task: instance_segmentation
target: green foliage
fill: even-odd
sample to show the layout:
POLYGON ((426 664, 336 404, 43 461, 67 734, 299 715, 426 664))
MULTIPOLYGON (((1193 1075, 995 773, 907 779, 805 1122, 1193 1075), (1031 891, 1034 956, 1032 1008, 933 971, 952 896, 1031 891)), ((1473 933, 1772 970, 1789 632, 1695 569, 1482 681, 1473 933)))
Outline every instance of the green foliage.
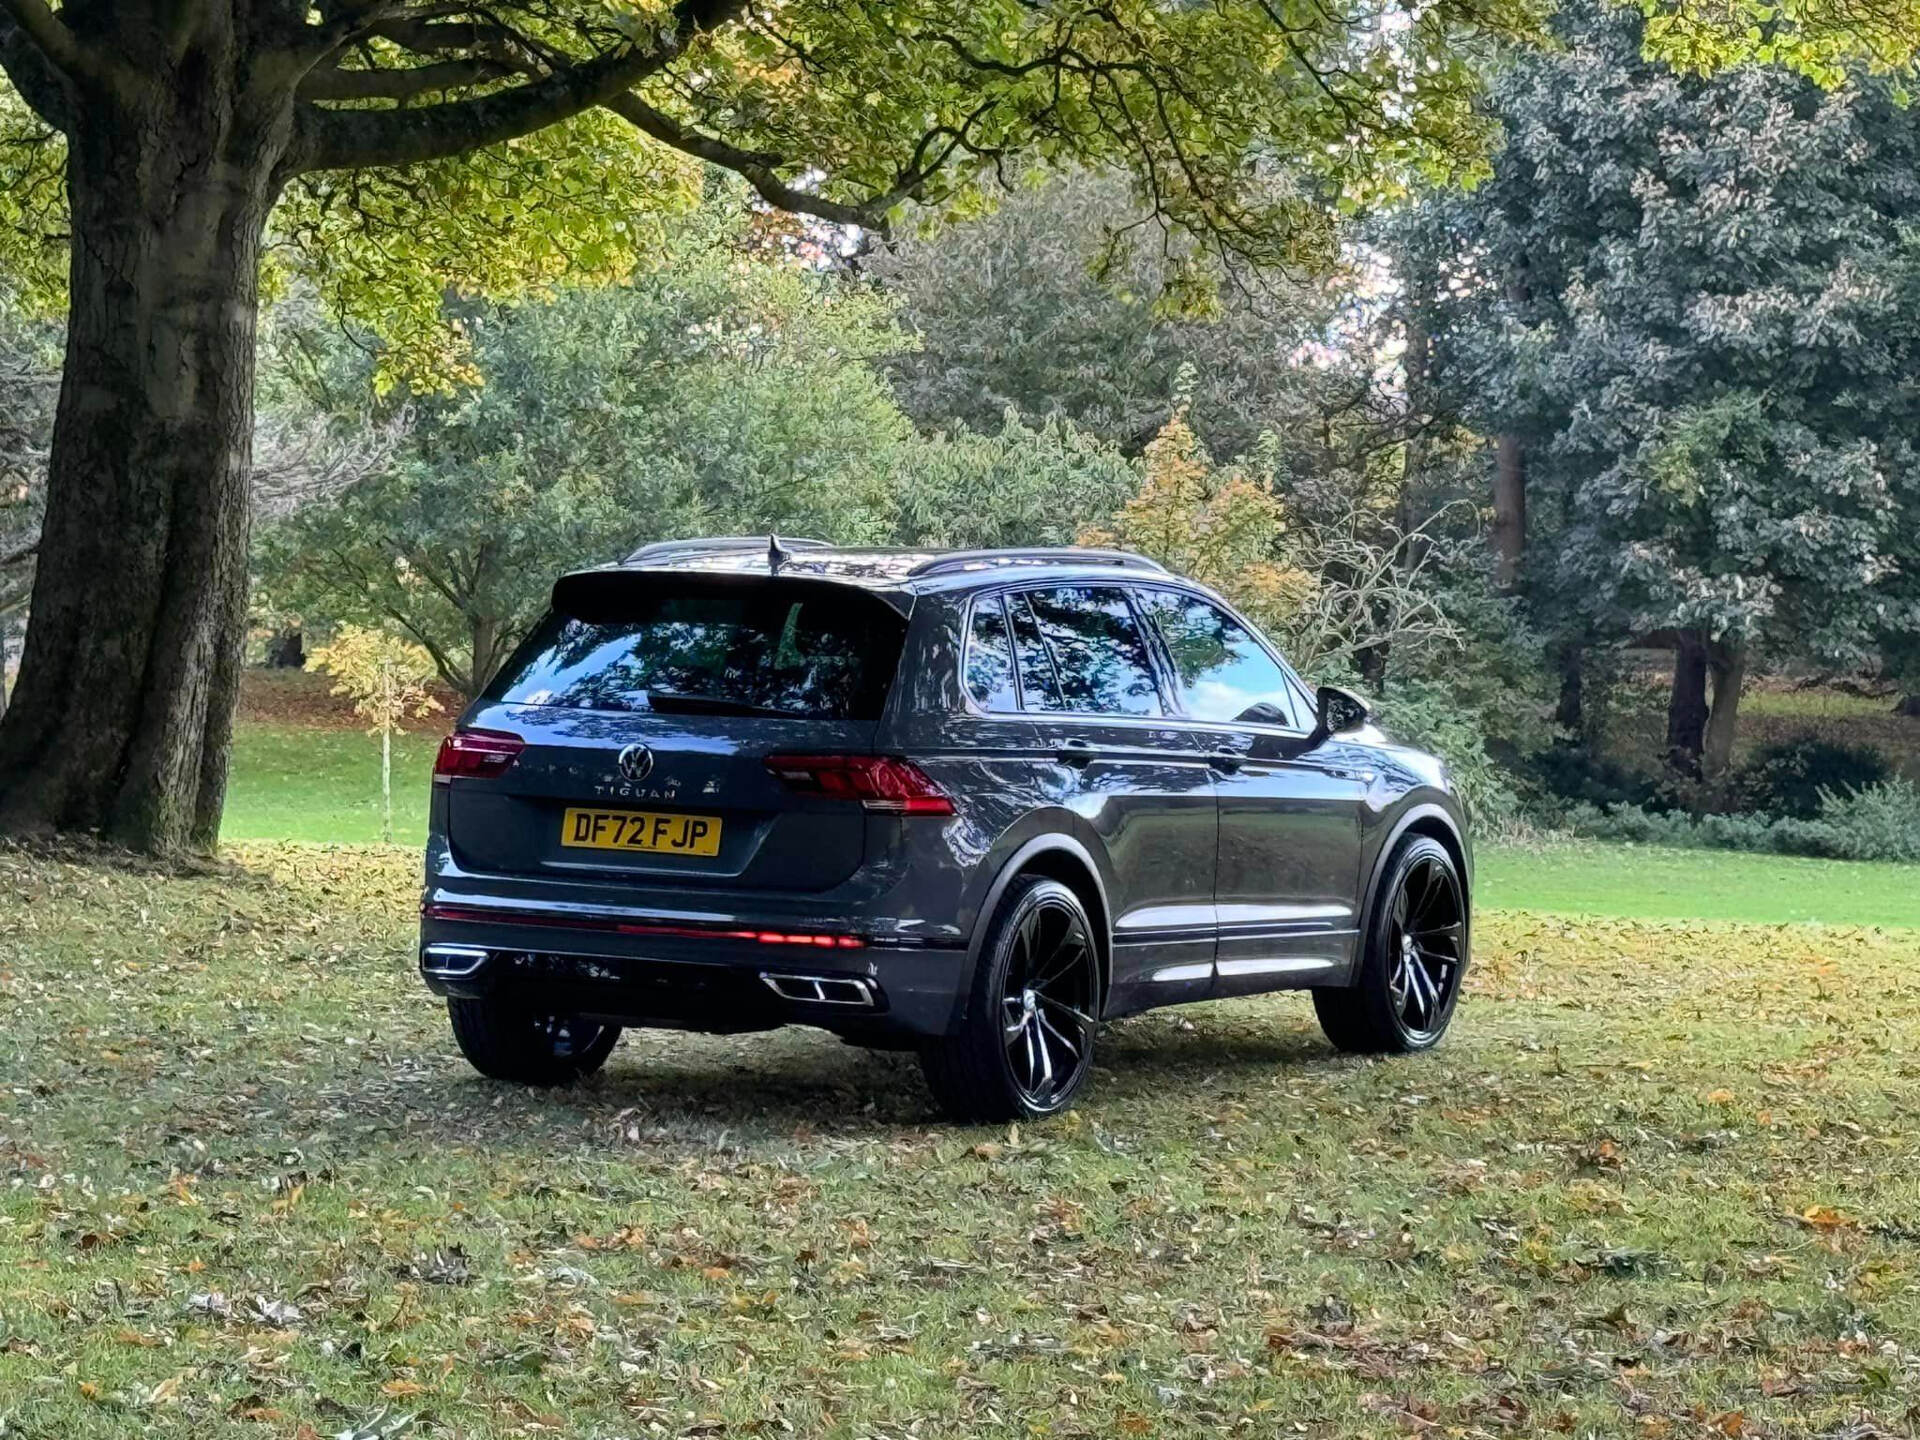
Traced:
POLYGON ((1877 748, 1814 737, 1803 737, 1763 746, 1730 779, 1740 809, 1805 819, 1821 815, 1826 793, 1866 790, 1888 779, 1891 767, 1877 748))
POLYGON ((902 545, 948 548, 1070 544, 1084 525, 1109 514, 1129 496, 1139 481, 1138 469, 1105 441, 1060 417, 1029 426, 1010 410, 995 432, 978 432, 961 423, 923 440, 908 437, 892 450, 893 496, 892 540, 902 545))
POLYGON ((1854 666, 1871 658, 1887 633, 1920 627, 1912 575, 1920 509, 1920 417, 1910 384, 1920 308, 1904 277, 1920 137, 1884 85, 1829 95, 1788 73, 1743 67, 1708 79, 1677 76, 1644 57, 1638 17, 1580 4, 1556 21, 1565 48, 1518 58, 1492 88, 1507 137, 1490 182, 1467 197, 1432 202, 1418 243, 1441 278, 1430 310, 1440 371, 1458 404, 1487 431, 1519 436, 1526 446, 1532 597, 1564 632, 1609 640, 1675 626, 1736 646, 1854 666))
POLYGON ((677 226, 655 264, 620 286, 503 306, 464 306, 461 319, 486 383, 453 393, 413 395, 411 428, 392 467, 330 505, 311 508, 266 536, 262 549, 263 585, 273 605, 318 621, 396 624, 430 651, 449 685, 474 694, 540 611, 559 572, 615 559, 645 541, 767 528, 855 542, 885 539, 891 527, 893 450, 912 433, 867 360, 901 343, 883 302, 790 262, 751 260, 738 249, 744 216, 706 211, 677 226))
MULTIPOLYGON (((798 0, 773 15, 750 7, 648 4, 618 13, 583 4, 394 4, 357 15, 350 47, 322 39, 316 13, 299 56, 264 53, 284 35, 254 33, 256 82, 313 71, 301 119, 316 148, 298 153, 271 229, 269 285, 302 283, 382 341, 381 380, 425 390, 472 377, 476 358, 442 301, 446 291, 499 302, 562 281, 608 282, 645 261, 656 218, 687 208, 700 185, 696 156, 739 170, 775 204, 882 227, 911 200, 928 216, 966 219, 990 208, 1004 182, 1075 163, 1121 171, 1160 225, 1193 238, 1164 269, 1161 292, 1204 304, 1228 254, 1262 266, 1327 264, 1338 210, 1395 196, 1412 180, 1474 173, 1490 133, 1473 103, 1482 37, 1530 32, 1539 22, 1539 0, 1427 6, 1410 24, 1384 2, 1339 9, 1290 0, 1170 6, 1150 0, 1035 6, 1016 0, 798 0), (485 95, 502 115, 549 77, 653 51, 669 31, 676 43, 603 107, 534 106, 521 124, 461 126, 461 139, 417 154, 450 109, 485 95), (327 119, 346 111, 381 142, 326 154, 327 119)), ((64 276, 63 143, 0 73, 0 269, 31 277, 34 293, 56 305, 64 276)), ((106 123, 83 107, 79 123, 106 123)))
POLYGON ((1344 351, 1317 365, 1298 361, 1333 325, 1341 287, 1334 278, 1311 282, 1278 272, 1238 277, 1207 314, 1170 313, 1162 298, 1184 243, 1170 257, 1158 230, 1140 227, 1144 208, 1122 175, 1080 171, 1018 190, 1002 199, 993 213, 966 224, 903 237, 871 258, 869 268, 901 305, 902 320, 920 343, 885 362, 904 406, 923 430, 960 422, 985 431, 1010 408, 1029 422, 1061 415, 1132 453, 1139 453, 1185 397, 1188 423, 1213 455, 1231 460, 1251 448, 1264 430, 1284 434, 1304 458, 1322 412, 1351 401, 1367 387, 1344 351))

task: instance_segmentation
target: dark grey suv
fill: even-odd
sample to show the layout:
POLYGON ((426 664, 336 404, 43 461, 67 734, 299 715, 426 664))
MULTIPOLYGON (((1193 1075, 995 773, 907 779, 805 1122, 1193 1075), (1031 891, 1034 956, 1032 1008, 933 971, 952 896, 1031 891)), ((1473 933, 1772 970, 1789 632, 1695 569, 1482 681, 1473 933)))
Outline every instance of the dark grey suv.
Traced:
POLYGON ((1307 689, 1260 634, 1212 593, 1133 555, 1079 549, 906 554, 762 539, 668 543, 557 582, 550 612, 444 744, 435 772, 419 963, 470 1062, 489 1076, 535 1084, 564 1082, 602 1065, 625 1025, 735 1032, 811 1023, 865 1046, 917 1049, 935 1097, 956 1118, 998 1120, 1060 1111, 1087 1076, 1100 1021, 1170 1003, 1308 987, 1327 1036, 1348 1051, 1405 1052, 1433 1045, 1448 1025, 1468 959, 1470 863, 1464 811, 1439 760, 1388 741, 1347 691, 1307 689))

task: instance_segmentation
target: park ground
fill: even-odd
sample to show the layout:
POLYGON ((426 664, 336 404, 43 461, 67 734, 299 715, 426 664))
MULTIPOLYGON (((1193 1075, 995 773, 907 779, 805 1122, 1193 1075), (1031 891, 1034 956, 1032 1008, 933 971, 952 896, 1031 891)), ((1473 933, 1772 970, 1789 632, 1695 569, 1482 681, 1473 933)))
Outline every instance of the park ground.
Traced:
MULTIPOLYGON (((1920 932, 1901 870, 1575 847, 1486 855, 1474 970, 1453 1034, 1434 1054, 1380 1062, 1335 1056, 1301 997, 1270 997, 1140 1016, 1109 1028, 1088 1096, 1072 1115, 1038 1128, 959 1129, 937 1123, 910 1058, 861 1052, 804 1029, 743 1038, 631 1034, 593 1082, 540 1095, 490 1085, 467 1071, 411 971, 417 855, 315 831, 298 840, 232 840, 218 869, 186 876, 66 854, 0 852, 0 1435, 333 1437, 404 1419, 432 1436, 1520 1435, 1873 1437, 1915 1434, 1920 1384, 1920 932), (1758 911, 1774 924, 1661 914, 1758 911)), ((281 707, 244 727, 234 824, 321 824, 295 784, 266 785, 252 759, 272 754, 324 798, 314 725, 281 707)), ((338 725, 341 765, 373 743, 338 725)))

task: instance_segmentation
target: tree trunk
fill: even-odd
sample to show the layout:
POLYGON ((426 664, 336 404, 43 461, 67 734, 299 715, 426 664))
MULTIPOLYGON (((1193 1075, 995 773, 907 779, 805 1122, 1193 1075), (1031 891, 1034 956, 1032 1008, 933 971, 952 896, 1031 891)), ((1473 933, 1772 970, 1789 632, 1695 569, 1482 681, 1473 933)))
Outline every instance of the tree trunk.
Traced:
POLYGON ((393 836, 392 828, 391 741, 392 730, 384 724, 381 731, 382 842, 391 844, 393 836))
POLYGON ((1559 726, 1577 736, 1583 734, 1584 711, 1585 646, 1570 640, 1557 648, 1556 658, 1560 684, 1554 720, 1559 726))
POLYGON ((1495 557, 1495 582, 1501 590, 1512 590, 1518 585, 1522 572, 1526 539, 1526 489, 1524 449, 1518 436, 1503 434, 1496 439, 1491 540, 1495 557))
POLYGON ((270 668, 304 669, 306 662, 303 630, 297 627, 288 627, 275 632, 267 643, 266 662, 270 668))
POLYGON ((50 455, 47 500, 25 648, 13 705, 0 726, 0 831, 82 831, 149 854, 212 850, 223 802, 246 605, 250 458, 258 268, 264 224, 280 184, 275 171, 290 134, 291 98, 265 108, 239 92, 244 61, 231 37, 210 32, 171 69, 159 63, 112 94, 89 95, 69 144, 70 308, 66 357, 50 455))
MULTIPOLYGON (((1496 439, 1491 542, 1495 553, 1495 580, 1499 589, 1510 591, 1518 587, 1523 573, 1527 533, 1527 502, 1524 446, 1518 434, 1500 433, 1496 439)), ((1524 255, 1504 285, 1504 296, 1517 318, 1523 314, 1531 296, 1524 255)))
POLYGON ((1746 650, 1740 643, 1713 641, 1706 646, 1706 660, 1712 683, 1711 706, 1705 728, 1702 761, 1703 774, 1711 779, 1724 774, 1730 765, 1746 666, 1746 650))
POLYGON ((471 655, 467 699, 476 698, 485 688, 504 659, 505 637, 499 621, 490 616, 473 619, 471 627, 471 655))
POLYGON ((1708 719, 1707 680, 1707 647, 1703 636, 1696 630, 1675 631, 1673 676, 1668 709, 1667 738, 1667 763, 1674 772, 1696 780, 1701 776, 1705 731, 1708 719))

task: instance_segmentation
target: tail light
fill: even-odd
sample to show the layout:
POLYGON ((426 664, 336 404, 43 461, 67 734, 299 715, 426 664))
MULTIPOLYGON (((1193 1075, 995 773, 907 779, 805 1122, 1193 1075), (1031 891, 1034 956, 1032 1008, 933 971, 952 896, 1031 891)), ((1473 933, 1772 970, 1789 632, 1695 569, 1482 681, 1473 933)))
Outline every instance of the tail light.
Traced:
POLYGON ((773 754, 764 760, 768 769, 795 791, 858 801, 869 811, 907 815, 951 816, 955 811, 951 800, 920 767, 903 758, 886 756, 773 754))
POLYGON ((445 783, 456 777, 493 777, 504 773, 525 748, 524 739, 512 733, 482 729, 470 729, 449 734, 441 743, 434 768, 435 783, 445 783))

